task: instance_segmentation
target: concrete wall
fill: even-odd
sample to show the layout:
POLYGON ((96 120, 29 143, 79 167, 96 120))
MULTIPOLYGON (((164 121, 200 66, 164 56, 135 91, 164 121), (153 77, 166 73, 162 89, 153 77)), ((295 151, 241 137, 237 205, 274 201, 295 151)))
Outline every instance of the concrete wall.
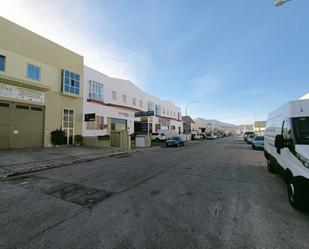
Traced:
POLYGON ((110 140, 99 140, 98 137, 92 136, 86 136, 88 137, 83 137, 83 144, 84 146, 93 147, 110 147, 110 140))

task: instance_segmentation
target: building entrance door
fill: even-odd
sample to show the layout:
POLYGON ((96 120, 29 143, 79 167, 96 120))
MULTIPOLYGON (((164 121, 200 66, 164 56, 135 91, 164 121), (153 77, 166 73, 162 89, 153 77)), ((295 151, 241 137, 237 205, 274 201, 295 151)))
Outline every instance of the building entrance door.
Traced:
POLYGON ((63 130, 65 133, 65 141, 67 145, 72 145, 74 142, 74 122, 75 124, 74 110, 70 109, 64 109, 63 114, 63 119, 62 126, 63 130))
POLYGON ((120 132, 113 131, 110 136, 111 138, 111 147, 120 147, 121 137, 120 132))

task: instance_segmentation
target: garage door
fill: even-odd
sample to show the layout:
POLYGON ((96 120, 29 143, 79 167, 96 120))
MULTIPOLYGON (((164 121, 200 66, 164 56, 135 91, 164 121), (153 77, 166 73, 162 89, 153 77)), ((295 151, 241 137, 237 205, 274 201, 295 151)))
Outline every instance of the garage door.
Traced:
POLYGON ((10 142, 11 123, 11 118, 12 112, 11 105, 10 103, 6 103, 0 102, 0 148, 9 148, 10 142))
POLYGON ((0 117, 1 115, 0 124, 0 148, 20 148, 39 147, 43 146, 44 117, 44 107, 14 103, 10 103, 0 102, 0 117))

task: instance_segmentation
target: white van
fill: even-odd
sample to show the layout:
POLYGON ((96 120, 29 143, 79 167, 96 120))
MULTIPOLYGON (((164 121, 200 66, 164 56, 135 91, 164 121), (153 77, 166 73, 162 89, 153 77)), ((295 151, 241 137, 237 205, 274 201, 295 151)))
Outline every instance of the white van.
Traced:
POLYGON ((177 136, 178 134, 179 133, 175 130, 161 129, 160 129, 156 131, 158 132, 156 133, 161 133, 159 134, 163 133, 165 135, 166 139, 170 138, 174 136, 177 136))
POLYGON ((267 160, 268 170, 273 173, 277 173, 281 168, 287 183, 287 189, 289 200, 293 207, 300 209, 309 203, 309 99, 300 99, 288 103, 269 114, 267 122, 267 126, 265 134, 265 156, 267 160))

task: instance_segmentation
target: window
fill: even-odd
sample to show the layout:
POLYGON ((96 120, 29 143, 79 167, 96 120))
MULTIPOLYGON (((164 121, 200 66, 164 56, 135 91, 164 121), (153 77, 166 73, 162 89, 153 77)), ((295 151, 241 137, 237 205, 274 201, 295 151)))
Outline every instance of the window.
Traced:
POLYGON ((112 118, 111 121, 111 131, 114 131, 127 130, 127 120, 119 119, 112 118))
POLYGON ((132 102, 133 106, 136 106, 136 99, 134 98, 133 97, 132 102))
POLYGON ((101 101, 103 101, 103 84, 102 84, 94 81, 90 81, 89 84, 89 99, 101 101))
POLYGON ((0 71, 5 71, 5 61, 6 57, 2 55, 0 55, 0 71))
POLYGON ((90 121, 86 122, 86 129, 91 130, 103 130, 104 126, 104 118, 101 116, 95 116, 95 121, 90 121))
POLYGON ((122 103, 126 103, 127 102, 127 98, 126 95, 122 95, 122 103))
POLYGON ((139 102, 139 105, 142 109, 143 105, 143 101, 141 99, 139 102))
POLYGON ((169 110, 167 108, 167 115, 169 115, 169 110))
POLYGON ((112 91, 112 100, 116 101, 117 99, 117 93, 114 91, 112 91))
POLYGON ((292 139, 292 132, 291 128, 290 123, 289 121, 284 121, 282 129, 282 135, 285 137, 283 138, 288 140, 292 139))
POLYGON ((63 113, 62 128, 64 130, 65 134, 65 140, 66 144, 73 144, 74 142, 74 129, 75 117, 74 110, 70 109, 64 109, 63 113))
POLYGON ((0 101, 0 107, 9 107, 11 105, 8 103, 1 103, 0 101))
POLYGON ((28 64, 27 71, 27 78, 33 80, 39 81, 41 76, 41 71, 40 67, 30 64, 28 64))
POLYGON ((294 118, 293 120, 293 124, 294 130, 296 137, 296 143, 299 144, 309 144, 309 117, 302 117, 298 118, 294 118))
POLYGON ((16 105, 17 110, 18 109, 22 109, 29 110, 29 106, 20 105, 16 105))
POLYGON ((154 111, 155 109, 154 103, 150 102, 148 102, 148 111, 154 111))
POLYGON ((80 89, 80 75, 66 70, 63 70, 62 73, 62 92, 71 93, 69 94, 79 95, 80 89))
POLYGON ((165 112, 166 112, 164 108, 163 109, 163 114, 165 114, 165 112))
POLYGON ((157 105, 155 107, 155 114, 158 116, 162 115, 161 114, 161 106, 157 105))
POLYGON ((31 107, 31 110, 34 111, 43 111, 43 108, 37 107, 31 107))
POLYGON ((178 112, 178 120, 181 120, 181 114, 182 113, 178 112))

